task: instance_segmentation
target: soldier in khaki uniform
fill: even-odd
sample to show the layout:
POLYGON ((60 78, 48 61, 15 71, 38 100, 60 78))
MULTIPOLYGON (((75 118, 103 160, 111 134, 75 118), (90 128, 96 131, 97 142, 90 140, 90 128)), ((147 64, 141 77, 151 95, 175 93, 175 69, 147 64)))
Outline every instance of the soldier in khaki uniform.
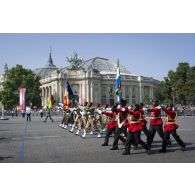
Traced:
POLYGON ((73 111, 75 114, 74 122, 71 129, 69 130, 72 134, 74 130, 76 128, 78 128, 78 130, 81 130, 82 126, 82 120, 81 109, 78 107, 73 110, 73 111))
POLYGON ((95 110, 95 121, 97 126, 100 127, 101 131, 102 130, 105 128, 105 124, 103 122, 103 118, 102 111, 103 113, 103 108, 100 107, 100 104, 97 104, 97 106, 95 110))
POLYGON ((64 116, 62 122, 63 125, 61 127, 65 129, 69 126, 68 125, 71 121, 71 116, 72 114, 70 109, 65 109, 64 112, 64 116))
MULTIPOLYGON (((84 132, 82 136, 84 138, 86 137, 86 133, 87 133, 91 130, 90 134, 94 134, 93 133, 92 129, 98 129, 96 123, 94 112, 95 112, 95 108, 94 108, 92 103, 89 103, 88 106, 87 110, 88 118, 87 123, 84 129, 84 132)), ((98 137, 98 138, 101 137, 100 131, 99 130, 98 137)))
POLYGON ((83 107, 80 107, 80 113, 81 117, 78 118, 78 128, 75 134, 75 135, 79 135, 81 129, 85 127, 87 123, 88 118, 87 115, 87 109, 88 111, 87 106, 88 102, 84 102, 84 103, 83 107))

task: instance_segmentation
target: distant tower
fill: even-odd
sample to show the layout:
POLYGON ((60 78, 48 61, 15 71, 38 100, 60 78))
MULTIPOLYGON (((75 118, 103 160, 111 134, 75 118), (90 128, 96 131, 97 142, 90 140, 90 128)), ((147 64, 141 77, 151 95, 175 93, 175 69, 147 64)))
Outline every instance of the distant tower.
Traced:
POLYGON ((50 46, 50 49, 49 58, 47 64, 49 66, 53 66, 51 67, 56 66, 53 64, 53 60, 51 56, 51 50, 52 52, 51 48, 50 46))

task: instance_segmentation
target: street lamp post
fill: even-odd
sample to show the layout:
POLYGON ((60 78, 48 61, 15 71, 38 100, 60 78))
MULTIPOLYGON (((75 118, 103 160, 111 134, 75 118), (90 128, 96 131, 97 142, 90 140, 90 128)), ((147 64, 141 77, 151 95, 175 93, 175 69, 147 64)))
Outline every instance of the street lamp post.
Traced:
MULTIPOLYGON (((7 76, 8 68, 7 64, 5 64, 4 67, 3 81, 4 83, 7 79, 7 76)), ((2 102, 2 115, 0 119, 3 120, 10 120, 8 118, 4 118, 4 106, 2 102)))
POLYGON ((83 67, 83 71, 85 74, 85 102, 86 100, 86 92, 87 94, 86 89, 86 77, 87 69, 86 71, 83 67))
POLYGON ((174 91, 174 87, 172 85, 172 103, 174 106, 175 102, 175 98, 174 91))

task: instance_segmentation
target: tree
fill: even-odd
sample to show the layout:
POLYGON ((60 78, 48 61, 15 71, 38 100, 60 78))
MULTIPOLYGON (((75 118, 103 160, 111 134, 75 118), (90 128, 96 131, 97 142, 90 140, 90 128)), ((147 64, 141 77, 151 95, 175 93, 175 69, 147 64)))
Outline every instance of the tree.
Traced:
POLYGON ((23 68, 23 66, 17 64, 16 66, 9 70, 8 71, 7 79, 4 83, 3 85, 3 89, 1 92, 1 101, 6 109, 12 109, 17 106, 18 106, 19 102, 19 88, 26 88, 26 104, 38 107, 42 106, 41 105, 41 98, 40 93, 41 95, 40 85, 40 81, 39 83, 40 78, 36 76, 35 75, 32 71, 33 70, 23 68))
POLYGON ((71 68, 69 69, 75 70, 79 70, 80 69, 80 65, 83 63, 83 59, 79 57, 77 53, 75 52, 74 51, 73 56, 67 57, 66 56, 67 61, 67 63, 68 61, 71 66, 71 68))
POLYGON ((190 67, 188 63, 186 62, 181 62, 183 63, 179 63, 177 68, 175 72, 171 70, 168 73, 167 77, 164 77, 164 79, 161 83, 159 87, 157 88, 155 96, 159 99, 161 103, 177 103, 187 105, 185 104, 195 103, 195 67, 190 67))

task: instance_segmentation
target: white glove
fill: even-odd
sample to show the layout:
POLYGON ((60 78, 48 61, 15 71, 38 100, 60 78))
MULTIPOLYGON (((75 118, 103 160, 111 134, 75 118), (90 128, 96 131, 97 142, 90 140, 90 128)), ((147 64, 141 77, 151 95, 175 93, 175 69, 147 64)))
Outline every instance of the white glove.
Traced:
POLYGON ((157 106, 156 108, 161 109, 161 106, 157 106))
POLYGON ((143 111, 147 111, 147 108, 143 108, 143 111))
POLYGON ((98 114, 100 114, 101 116, 102 112, 101 110, 97 110, 98 114))
POLYGON ((124 108, 122 108, 123 113, 126 109, 124 108))
POLYGON ((122 124, 118 124, 118 128, 121 128, 122 126, 122 124))
POLYGON ((130 110, 133 108, 130 106, 127 108, 130 110))
POLYGON ((121 105, 119 105, 118 104, 117 109, 121 108, 121 105))

